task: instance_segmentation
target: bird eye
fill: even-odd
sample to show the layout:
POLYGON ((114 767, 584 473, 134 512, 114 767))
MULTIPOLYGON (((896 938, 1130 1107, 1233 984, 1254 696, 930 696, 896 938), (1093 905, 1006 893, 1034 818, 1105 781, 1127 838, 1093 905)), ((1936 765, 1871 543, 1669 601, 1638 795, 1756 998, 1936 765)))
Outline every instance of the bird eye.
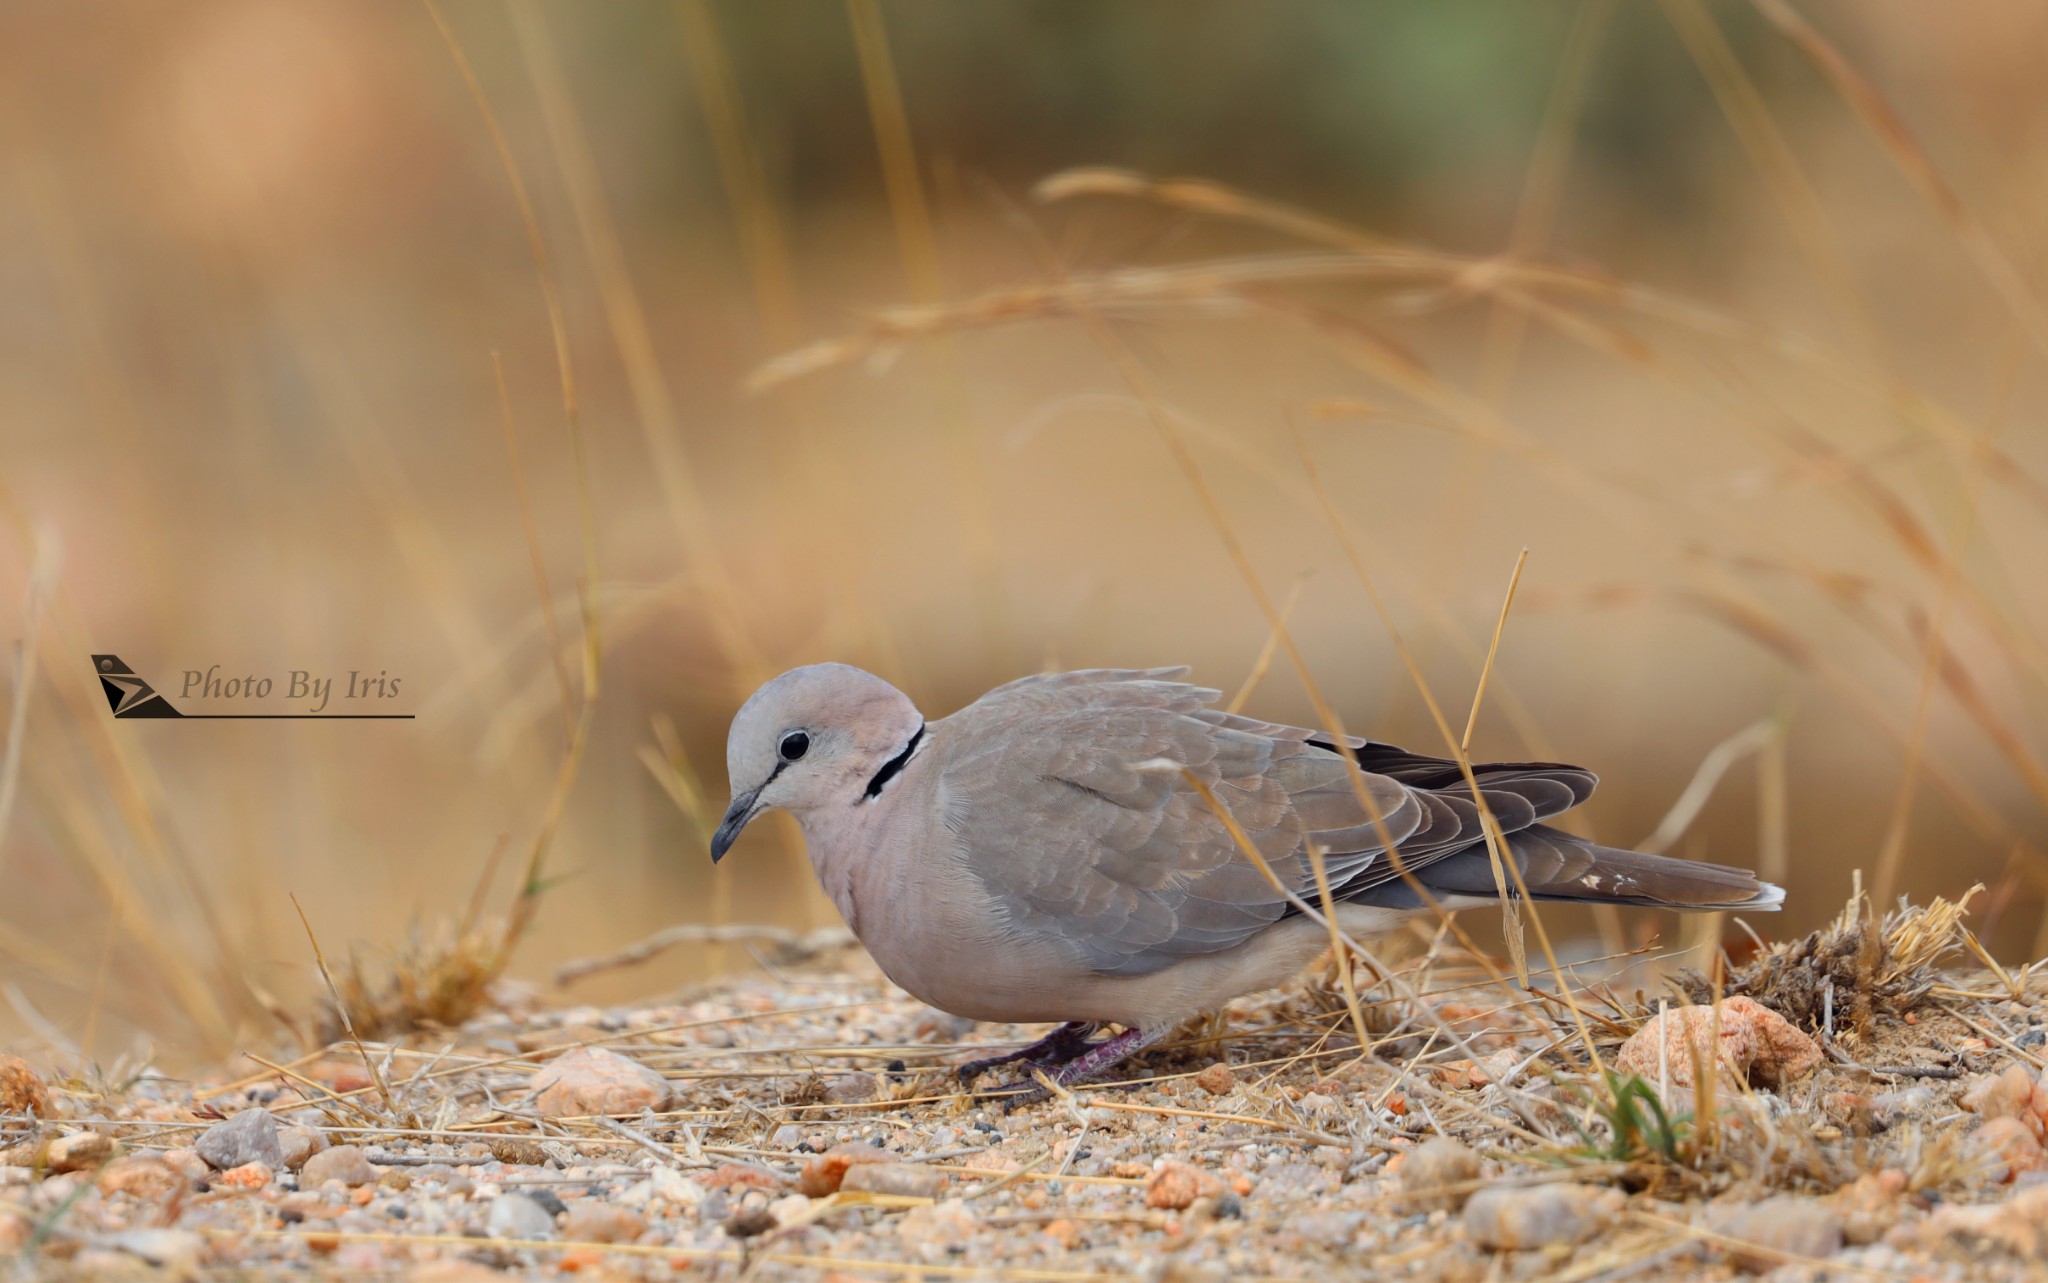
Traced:
POLYGON ((786 734, 780 742, 779 749, 780 756, 784 761, 793 762, 802 758, 808 750, 810 743, 808 735, 800 731, 793 731, 786 734))

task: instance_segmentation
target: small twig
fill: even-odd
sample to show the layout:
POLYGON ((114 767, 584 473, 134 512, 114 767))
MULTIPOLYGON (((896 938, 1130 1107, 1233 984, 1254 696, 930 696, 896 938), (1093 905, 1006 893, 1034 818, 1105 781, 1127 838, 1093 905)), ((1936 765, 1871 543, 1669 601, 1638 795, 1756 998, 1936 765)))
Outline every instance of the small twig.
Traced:
POLYGON ((665 1146, 643 1133, 609 1117, 598 1116, 593 1119, 599 1126, 650 1152, 672 1166, 681 1167, 682 1161, 671 1147, 665 1146))
MULTIPOLYGON (((244 1052, 245 1057, 269 1068, 278 1076, 284 1077, 301 1086, 309 1088, 335 1104, 348 1106, 350 1110, 373 1123, 384 1122, 364 1107, 358 1099, 339 1096, 331 1089, 298 1073, 286 1066, 274 1063, 252 1053, 244 1052)), ((322 1113, 337 1123, 339 1119, 322 1105, 322 1113)))
POLYGON ((806 934, 770 925, 686 923, 668 927, 630 946, 610 954, 572 960, 555 969, 555 984, 565 986, 595 974, 640 964, 677 945, 687 943, 731 943, 765 939, 799 959, 852 941, 851 933, 841 928, 828 928, 806 934))
POLYGON ((2040 1069, 2048 1069, 2048 1061, 2020 1046, 1996 1031, 1982 1024, 1952 1007, 1941 1005, 1939 1009, 1952 1016, 1979 1034, 1997 1043, 2013 1054, 2040 1069))

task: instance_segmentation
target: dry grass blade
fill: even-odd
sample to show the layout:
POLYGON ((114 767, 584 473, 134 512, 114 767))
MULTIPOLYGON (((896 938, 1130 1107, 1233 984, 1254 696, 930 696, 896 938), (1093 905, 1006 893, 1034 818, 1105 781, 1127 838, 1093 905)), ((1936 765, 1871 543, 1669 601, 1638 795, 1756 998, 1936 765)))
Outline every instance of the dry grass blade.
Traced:
MULTIPOLYGON (((1479 786, 1468 754, 1463 750, 1410 648, 1406 644, 1386 602, 1327 489, 1297 423, 1288 420, 1293 444, 1323 515, 1337 537, 1351 567, 1365 589, 1410 678, 1460 770, 1466 786, 1479 813, 1496 890, 1500 898, 1504 932, 1518 981, 1528 988, 1528 969, 1522 938, 1517 897, 1509 892, 1511 880, 1520 891, 1520 903, 1529 907, 1532 918, 1538 915, 1520 882, 1519 870, 1507 854, 1504 837, 1479 786)), ((1538 920, 1539 939, 1548 954, 1548 940, 1538 920)), ((1389 858, 1399 866, 1399 856, 1388 842, 1389 858)), ((1586 1036, 1588 1053, 1597 1061, 1598 1053, 1586 1036)), ((1412 888, 1421 886, 1403 870, 1404 878, 1412 888)), ((1560 971, 1558 978, 1561 988, 1570 989, 1560 971)), ((1435 898, 1425 896, 1425 901, 1435 907, 1435 898)), ((1357 792, 1366 795, 1360 780, 1357 792)))
MULTIPOLYGON (((707 614, 730 666, 756 682, 767 675, 768 663, 748 628, 736 588, 717 552, 716 532, 683 441, 680 417, 659 361, 645 312, 631 277, 581 122, 539 8, 526 0, 510 5, 514 31, 536 90, 549 140, 562 174, 576 225, 595 273, 610 332, 626 369, 643 441, 691 571, 707 592, 707 614)), ((586 596, 595 591, 596 576, 587 568, 586 596)), ((572 436, 580 443, 581 431, 572 411, 572 436)), ((595 560, 593 545, 585 560, 595 560)))
MULTIPOLYGON (((565 317, 527 188, 492 107, 456 37, 431 0, 424 1, 486 124, 515 197, 541 287, 554 340, 568 435, 573 460, 583 559, 583 574, 579 592, 583 629, 582 700, 554 786, 540 821, 500 943, 489 970, 500 974, 537 913, 546 857, 563 816, 589 740, 599 695, 602 651, 595 600, 598 579, 595 526, 586 446, 565 317)), ((516 25, 532 59, 536 16, 515 6, 516 25)), ((558 126, 558 111, 549 112, 550 123, 558 126)), ((544 94, 551 105, 557 105, 554 96, 544 94)))
POLYGON ((1688 784, 1650 835, 1637 844, 1637 849, 1656 855, 1668 851, 1693 823, 1727 772, 1744 756, 1763 751, 1768 745, 1783 740, 1784 728, 1779 718, 1769 717, 1760 720, 1724 739, 1705 755, 1688 784))
POLYGON ((1807 56, 1877 138, 1901 171, 1937 212, 1983 276, 2004 303, 2037 353, 2048 357, 2048 316, 2020 273, 1968 206, 1945 180, 1901 118, 1878 91, 1832 43, 1783 0, 1752 0, 1755 8, 1792 43, 1807 56))
POLYGON ((1518 555, 1489 644, 1476 686, 1466 725, 1459 741, 1460 751, 1468 755, 1489 680, 1492 673, 1513 601, 1529 556, 1529 550, 1525 547, 1518 555))
POLYGON ((388 1114, 396 1117, 397 1106, 382 1072, 357 1035, 349 1009, 329 969, 310 921, 295 894, 291 899, 304 928, 313 951, 317 967, 335 1005, 336 1014, 348 1038, 355 1048, 376 1088, 388 1114))
MULTIPOLYGON (((1443 1036, 1476 1062, 1478 1054, 1469 1041, 1424 1000, 1422 994, 1348 932, 1335 920, 1284 884, 1238 822, 1234 815, 1205 783, 1183 764, 1167 759, 1134 764, 1132 770, 1176 771, 1226 829, 1238 849, 1284 899, 1312 921, 1324 926, 1341 945, 1384 977, 1436 1027, 1443 1036)), ((1507 983, 1475 947, 1471 954, 1504 989, 1507 983)), ((1510 1105, 1535 1127, 1535 1121, 1511 1093, 1510 1105)), ((1593 1059, 1598 1064, 1598 1053, 1586 1039, 1593 1059)), ((1448 925, 1452 920, 1438 907, 1438 914, 1448 925)), ((1510 1001, 1517 1001, 1519 997, 1509 990, 1510 1001)), ((1426 887, 1420 893, 1428 899, 1426 887)), ((1579 1010, 1574 1000, 1572 1010, 1579 1010)))
MULTIPOLYGON (((1977 454, 1966 462, 1964 492, 1946 557, 1940 565, 1936 603, 1926 627, 1906 756, 1888 827, 1881 846, 1873 894, 1879 905, 1888 902, 1897 886, 1929 731, 1934 689, 1938 680, 1945 677, 1948 689, 1972 710, 1981 710, 1979 721, 2028 777, 2042 782, 2036 785, 2044 805, 2048 805, 2048 769, 1988 706, 1960 666, 1952 663, 1945 636, 1963 574, 1962 563, 1978 528, 1979 507, 1987 472, 1977 454)), ((2018 373, 2017 352, 2009 345, 2003 365, 1998 407, 2000 421, 2011 397, 2018 373)))
MULTIPOLYGON (((19 784, 28 717, 36 682, 38 640, 45 605, 56 578, 59 554, 54 532, 46 532, 34 542, 33 562, 23 609, 23 635, 19 645, 13 679, 4 750, 0 752, 0 858, 8 850, 7 835, 19 784)), ((0 870, 4 870, 4 860, 0 860, 0 870)))
MULTIPOLYGON (((1241 712, 1248 700, 1269 671, 1279 649, 1281 633, 1279 628, 1269 628, 1266 640, 1242 684, 1224 706, 1231 713, 1241 712)), ((1299 601, 1305 582, 1298 578, 1280 609, 1280 620, 1283 628, 1299 601)))
POLYGON ((543 619, 551 669, 555 676, 562 705, 565 733, 574 727, 575 701, 565 660, 565 651, 538 531, 535 522, 501 357, 495 351, 490 355, 501 409, 501 419, 506 451, 511 468, 515 492, 543 619))
MULTIPOLYGON (((1508 254, 1520 260, 1538 256, 1551 235, 1573 148, 1575 119, 1582 106, 1600 43, 1613 17, 1616 0, 1587 0, 1579 5, 1558 64, 1539 133, 1529 161, 1508 242, 1508 254)), ((1481 354, 1480 386, 1488 403, 1497 403, 1506 392, 1522 347, 1529 313, 1498 297, 1490 309, 1481 354)), ((1465 485, 1467 460, 1462 458, 1447 492, 1451 496, 1477 494, 1477 486, 1465 485)), ((1443 525, 1446 530, 1455 529, 1454 512, 1443 525)))
MULTIPOLYGON (((917 162, 917 154, 879 0, 845 0, 898 244, 913 298, 926 306, 942 307, 946 296, 946 283, 935 225, 917 162)), ((990 642, 1004 635, 1007 608, 999 590, 999 552, 989 487, 973 427, 967 375, 952 335, 941 333, 938 342, 943 371, 934 389, 935 413, 943 425, 972 576, 974 600, 990 642)))
POLYGON ((1105 167, 1087 167, 1064 170, 1040 180, 1032 189, 1032 198, 1046 204, 1090 196, 1106 196, 1153 201, 1194 213, 1254 223, 1302 240, 1366 252, 1389 248, 1395 243, 1368 231, 1289 206, 1249 196, 1223 184, 1201 179, 1157 180, 1135 171, 1105 167))
POLYGON ((1826 285, 1846 323, 1872 353, 1879 350, 1875 327, 1817 193, 1806 178, 1756 85, 1748 76, 1708 8, 1697 0, 1661 0, 1662 9, 1700 68, 1737 137, 1784 210, 1802 252, 1826 285))
POLYGON ((803 328, 801 302, 786 231, 772 195, 759 152, 747 127, 741 95, 715 9, 709 0, 680 0, 677 9, 700 109, 704 115, 756 295, 757 304, 769 342, 782 348, 799 342, 803 328))
POLYGON ((1359 1001, 1354 971, 1337 925, 1337 910, 1328 879, 1324 849, 1312 842, 1307 845, 1307 854, 1314 877, 1319 900, 1329 932, 1331 952, 1338 962, 1338 970, 1348 1014, 1351 1020, 1360 1056, 1366 1055, 1372 1041, 1359 1001))
MULTIPOLYGON (((1145 410, 1174 464, 1195 494, 1232 563, 1288 657, 1325 730, 1337 745, 1351 742, 1336 711, 1324 697, 1304 657, 1286 627, 1284 619, 1252 563, 1247 550, 1181 432, 1178 423, 1153 388, 1144 371, 1101 314, 1084 305, 1076 312, 1145 410)), ((1359 774, 1353 773, 1350 781, 1354 795, 1368 817, 1385 854, 1404 879, 1440 917, 1447 917, 1438 902, 1407 872, 1383 813, 1359 774)), ((1033 240, 1043 266, 1057 278, 1062 275, 1061 264, 1041 240, 1033 240)), ((1279 883, 1267 869, 1268 879, 1279 883)))

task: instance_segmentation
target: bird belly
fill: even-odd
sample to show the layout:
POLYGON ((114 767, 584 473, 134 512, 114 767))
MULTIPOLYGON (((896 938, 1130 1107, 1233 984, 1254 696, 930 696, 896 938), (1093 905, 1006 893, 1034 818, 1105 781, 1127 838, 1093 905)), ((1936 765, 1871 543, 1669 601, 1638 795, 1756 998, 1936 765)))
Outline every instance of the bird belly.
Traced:
POLYGON ((1006 930, 984 916, 963 910, 959 902, 943 895, 903 896, 881 906, 865 904, 858 906, 865 927, 860 936, 886 977, 921 1001, 946 1012, 982 1022, 1031 1023, 1086 1018, 1067 1011, 1069 983, 1077 961, 1064 951, 1006 930))

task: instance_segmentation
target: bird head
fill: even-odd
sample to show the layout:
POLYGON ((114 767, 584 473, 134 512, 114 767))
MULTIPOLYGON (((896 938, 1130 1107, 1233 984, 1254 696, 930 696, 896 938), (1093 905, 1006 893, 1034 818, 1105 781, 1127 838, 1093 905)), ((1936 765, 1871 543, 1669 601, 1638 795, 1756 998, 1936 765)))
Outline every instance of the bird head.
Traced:
POLYGON ((829 663, 795 668, 762 685, 740 708, 730 728, 727 753, 732 800, 710 846, 713 862, 720 860, 752 818, 770 809, 784 809, 802 820, 828 807, 855 807, 878 796, 887 779, 914 753, 923 734, 923 719, 909 698, 881 679, 849 665, 829 663))

